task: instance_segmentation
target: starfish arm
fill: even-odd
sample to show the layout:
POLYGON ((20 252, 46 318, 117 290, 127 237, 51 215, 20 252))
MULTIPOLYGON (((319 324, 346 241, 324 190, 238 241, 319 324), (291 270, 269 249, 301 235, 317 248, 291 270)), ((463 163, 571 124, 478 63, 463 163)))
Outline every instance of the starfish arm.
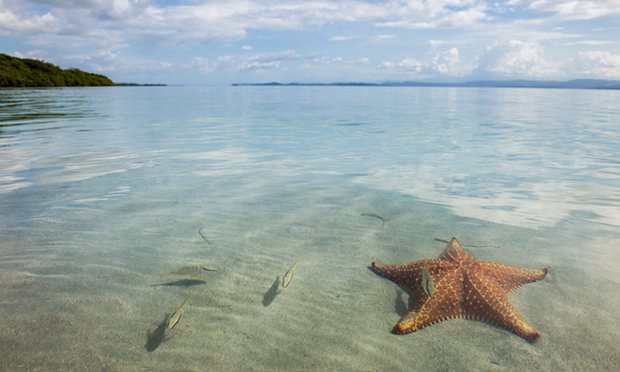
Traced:
POLYGON ((466 251, 458 240, 454 236, 447 245, 444 250, 440 256, 441 259, 453 261, 458 262, 465 260, 469 260, 473 259, 470 253, 466 251))
POLYGON ((537 331, 527 324, 522 315, 509 303, 508 292, 497 286, 493 279, 489 280, 490 279, 481 272, 471 272, 465 276, 464 285, 464 295, 462 301, 463 314, 466 318, 485 322, 502 327, 518 335, 531 342, 536 341, 540 335, 537 331))
POLYGON ((461 317, 462 315, 460 303, 461 295, 461 277, 457 269, 444 273, 441 279, 436 283, 434 293, 432 297, 427 296, 418 313, 411 312, 404 316, 396 325, 393 329, 393 333, 401 334, 413 332, 417 330, 444 320, 461 317))
POLYGON ((495 282, 496 286, 505 292, 509 292, 525 284, 543 279, 546 275, 548 271, 548 268, 536 269, 517 268, 490 262, 478 262, 481 270, 484 276, 495 282))
POLYGON ((421 273, 424 268, 434 264, 437 260, 421 260, 409 263, 410 264, 398 264, 386 265, 375 262, 372 262, 370 269, 377 274, 395 283, 405 290, 410 295, 417 297, 421 296, 423 292, 421 285, 421 273))

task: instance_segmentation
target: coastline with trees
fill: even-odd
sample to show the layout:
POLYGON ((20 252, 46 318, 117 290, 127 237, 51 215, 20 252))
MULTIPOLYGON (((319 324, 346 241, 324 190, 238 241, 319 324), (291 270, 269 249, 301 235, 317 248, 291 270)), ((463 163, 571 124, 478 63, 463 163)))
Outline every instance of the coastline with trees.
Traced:
POLYGON ((76 68, 64 69, 50 63, 34 59, 19 58, 0 53, 0 87, 53 87, 76 86, 112 86, 116 85, 112 80, 103 75, 86 72, 76 68))

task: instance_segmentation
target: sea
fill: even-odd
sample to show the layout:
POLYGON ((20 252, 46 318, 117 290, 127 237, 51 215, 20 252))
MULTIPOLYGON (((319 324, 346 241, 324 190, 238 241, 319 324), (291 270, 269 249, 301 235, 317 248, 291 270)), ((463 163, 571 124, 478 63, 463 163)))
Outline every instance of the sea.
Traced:
POLYGON ((614 370, 620 361, 620 90, 414 87, 281 86, 160 86, 0 90, 0 370, 213 371, 614 370), (453 236, 477 259, 522 268, 549 268, 545 279, 514 289, 509 301, 542 336, 531 343, 505 329, 474 320, 450 319, 402 336, 390 333, 393 326, 411 310, 409 294, 369 270, 370 262, 401 263, 438 257, 453 236))

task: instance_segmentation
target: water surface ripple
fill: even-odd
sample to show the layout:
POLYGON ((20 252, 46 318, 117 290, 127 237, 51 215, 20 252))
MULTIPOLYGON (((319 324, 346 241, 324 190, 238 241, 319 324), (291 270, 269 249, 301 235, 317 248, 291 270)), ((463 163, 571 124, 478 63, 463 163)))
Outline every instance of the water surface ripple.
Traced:
POLYGON ((362 87, 108 87, 104 88, 0 89, 0 314, 0 370, 404 370, 512 370, 612 370, 620 364, 619 344, 620 270, 620 92, 592 90, 362 87), (367 267, 373 260, 391 264, 438 256, 451 236, 457 236, 477 259, 522 267, 549 267, 549 277, 516 290, 510 300, 542 337, 533 345, 508 332, 479 322, 452 319, 400 338, 388 332, 403 314, 408 299, 395 285, 372 274, 367 267), (155 331, 166 313, 174 312, 191 291, 191 298, 180 321, 151 353, 146 351, 147 333, 155 331), (289 287, 277 289, 277 283, 295 261, 298 265, 289 287), (170 274, 201 265, 214 269, 194 276, 170 274))

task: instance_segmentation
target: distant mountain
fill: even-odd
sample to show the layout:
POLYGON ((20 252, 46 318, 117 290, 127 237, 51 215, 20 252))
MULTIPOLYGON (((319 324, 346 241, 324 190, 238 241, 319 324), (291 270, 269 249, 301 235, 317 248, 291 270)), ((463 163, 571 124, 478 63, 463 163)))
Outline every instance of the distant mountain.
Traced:
POLYGON ((37 60, 17 58, 4 54, 0 54, 0 87, 48 87, 71 86, 111 86, 115 83, 105 76, 86 72, 78 69, 68 69, 64 70, 52 64, 37 60))
POLYGON ((439 83, 441 82, 419 82, 415 81, 383 82, 374 83, 364 82, 344 82, 322 83, 299 83, 295 82, 289 83, 270 82, 266 83, 236 83, 232 86, 356 86, 379 87, 482 87, 526 88, 544 88, 567 89, 620 89, 620 81, 614 80, 578 79, 566 81, 548 81, 526 80, 501 80, 457 82, 439 83))
POLYGON ((167 84, 157 83, 146 83, 142 84, 138 83, 115 83, 116 86, 133 87, 156 87, 167 86, 167 84))

